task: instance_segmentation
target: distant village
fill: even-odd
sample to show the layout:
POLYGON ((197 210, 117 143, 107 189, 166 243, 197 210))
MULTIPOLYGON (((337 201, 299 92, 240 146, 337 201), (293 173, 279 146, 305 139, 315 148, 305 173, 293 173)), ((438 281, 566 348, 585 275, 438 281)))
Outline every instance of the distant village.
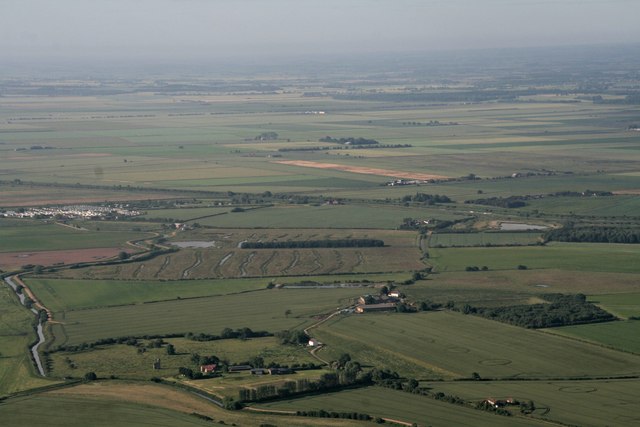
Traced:
POLYGON ((11 218, 23 218, 44 219, 48 218, 63 219, 116 219, 141 215, 141 211, 127 209, 128 205, 97 206, 83 205, 73 205, 71 206, 36 208, 23 208, 15 210, 7 210, 0 213, 0 217, 11 218))

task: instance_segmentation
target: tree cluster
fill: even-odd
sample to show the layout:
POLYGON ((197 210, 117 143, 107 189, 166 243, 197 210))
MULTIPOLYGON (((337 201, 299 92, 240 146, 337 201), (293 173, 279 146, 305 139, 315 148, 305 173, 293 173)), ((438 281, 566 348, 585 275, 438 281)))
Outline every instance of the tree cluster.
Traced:
POLYGON ((308 343, 309 337, 304 331, 300 330, 285 330, 274 333, 279 340, 281 344, 285 344, 300 345, 308 343))
POLYGON ((562 294, 549 294, 540 296, 550 303, 485 308, 473 307, 467 304, 461 309, 464 314, 475 314, 486 318, 527 328, 543 328, 564 326, 578 324, 602 322, 616 320, 615 316, 595 305, 586 301, 585 295, 581 294, 566 295, 562 294))

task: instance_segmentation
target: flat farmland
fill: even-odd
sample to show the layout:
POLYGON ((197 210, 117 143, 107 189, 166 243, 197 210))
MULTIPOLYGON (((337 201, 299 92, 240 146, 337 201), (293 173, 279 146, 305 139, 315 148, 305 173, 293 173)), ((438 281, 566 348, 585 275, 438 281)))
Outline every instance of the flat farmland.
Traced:
POLYGON ((640 293, 626 293, 624 294, 613 294, 595 295, 588 297, 589 301, 600 306, 614 314, 623 318, 636 317, 640 317, 640 293))
POLYGON ((366 314, 335 318, 313 330, 313 334, 327 345, 325 357, 335 358, 342 352, 348 352, 353 359, 365 364, 388 367, 401 373, 420 378, 438 376, 448 378, 470 377, 472 372, 478 372, 482 377, 532 379, 626 375, 637 375, 640 371, 640 356, 633 355, 532 330, 528 330, 473 316, 449 312, 423 312, 415 314, 366 314))
POLYGON ((541 242, 541 232, 481 232, 479 233, 436 233, 432 234, 429 240, 429 246, 434 247, 454 247, 477 246, 503 246, 526 245, 532 245, 541 242))
MULTIPOLYGON (((283 418, 271 415, 253 414, 242 411, 227 411, 189 392, 162 385, 146 383, 137 383, 121 381, 85 384, 32 396, 15 398, 7 401, 0 408, 0 416, 11 421, 11 427, 30 427, 36 425, 44 425, 56 427, 84 427, 88 425, 99 427, 116 427, 150 425, 161 427, 179 427, 212 426, 212 421, 201 419, 190 414, 197 413, 211 418, 217 423, 231 425, 255 426, 264 425, 282 425, 283 418), (40 411, 32 411, 34 404, 40 411)), ((318 419, 297 417, 293 418, 286 417, 285 421, 295 420, 296 426, 304 427, 319 426, 367 426, 365 422, 346 420, 318 419)))
POLYGON ((607 217, 638 217, 640 210, 640 198, 628 195, 617 195, 606 197, 553 197, 530 201, 527 207, 521 210, 537 210, 546 214, 568 214, 572 213, 576 215, 607 217))
POLYGON ((175 198, 175 195, 159 192, 93 189, 66 187, 55 187, 55 189, 49 186, 5 184, 0 184, 0 207, 5 208, 33 207, 47 205, 65 205, 95 203, 112 202, 121 202, 151 199, 153 200, 175 198))
POLYGON ((409 286, 401 286, 402 291, 412 299, 419 300, 429 299, 443 304, 450 300, 463 304, 467 303, 477 306, 509 305, 529 303, 531 298, 537 298, 547 293, 581 293, 589 295, 592 302, 597 302, 600 295, 614 292, 622 300, 628 295, 632 296, 640 290, 640 284, 637 279, 637 273, 610 273, 583 271, 565 271, 554 269, 539 269, 537 270, 510 270, 467 272, 449 272, 429 275, 427 280, 421 281, 409 286))
POLYGON ((624 351, 631 352, 640 355, 640 321, 634 320, 628 320, 624 321, 610 322, 598 324, 578 325, 549 329, 546 331, 562 336, 566 336, 580 339, 624 351))
POLYGON ((48 356, 50 370, 49 375, 53 377, 81 377, 87 372, 95 372, 100 378, 107 378, 114 374, 117 378, 149 380, 153 377, 169 377, 177 375, 179 367, 189 367, 195 371, 199 371, 199 366, 191 361, 191 354, 213 355, 232 364, 239 364, 258 356, 263 358, 267 367, 271 362, 283 365, 314 363, 318 362, 301 346, 281 345, 274 336, 244 340, 236 339, 201 342, 178 338, 165 339, 164 341, 175 346, 176 354, 168 357, 165 345, 159 349, 146 345, 150 343, 144 340, 144 352, 140 352, 136 346, 118 345, 100 346, 89 351, 75 352, 56 352, 48 356), (153 369, 153 362, 157 359, 161 359, 161 369, 153 369))
POLYGON ((293 276, 274 279, 255 278, 186 280, 166 281, 156 280, 152 281, 134 280, 94 280, 43 278, 24 277, 23 279, 35 293, 45 306, 54 311, 61 311, 121 305, 219 295, 236 294, 256 290, 265 289, 267 283, 272 281, 285 285, 295 285, 303 281, 327 285, 328 287, 343 283, 363 288, 362 292, 371 292, 366 287, 373 287, 375 283, 385 283, 389 281, 404 281, 410 277, 409 272, 399 274, 368 274, 355 276, 351 275, 308 276, 300 277, 293 276))
POLYGON ((98 261, 115 257, 122 251, 129 252, 133 251, 131 247, 113 247, 109 248, 93 248, 70 250, 48 251, 26 252, 12 252, 0 253, 0 267, 9 270, 13 269, 17 270, 26 264, 49 266, 60 264, 70 264, 74 263, 98 261))
POLYGON ((52 331, 56 339, 53 345, 66 344, 76 344, 95 341, 101 338, 135 335, 183 333, 188 332, 218 334, 225 326, 233 329, 248 327, 254 330, 265 330, 273 332, 285 329, 295 329, 310 325, 318 314, 333 312, 336 308, 351 304, 353 300, 361 294, 361 289, 273 289, 229 295, 178 300, 153 303, 71 311, 55 312, 53 318, 61 323, 52 325, 52 331), (289 309, 291 314, 284 314, 289 309))
POLYGON ((446 382, 420 383, 424 387, 430 387, 434 390, 457 395, 464 399, 478 401, 488 398, 505 399, 511 397, 521 401, 532 400, 537 408, 532 417, 560 423, 564 425, 595 426, 615 425, 620 426, 636 426, 640 421, 637 410, 640 400, 640 380, 602 380, 600 381, 538 381, 525 383, 508 381, 484 382, 446 382))
POLYGON ((254 227, 277 228, 289 227, 294 228, 308 228, 357 229, 361 228, 396 229, 407 216, 419 219, 434 219, 447 220, 464 218, 465 214, 458 213, 438 207, 416 208, 397 206, 384 206, 360 204, 354 205, 323 205, 319 206, 297 205, 276 206, 267 208, 235 213, 197 220, 201 225, 230 228, 237 227, 254 227))
POLYGON ((371 415, 388 418, 406 423, 415 423, 426 426, 438 426, 447 427, 452 425, 469 427, 480 426, 540 426, 545 424, 539 421, 517 417, 502 417, 469 408, 437 401, 430 398, 394 390, 377 387, 371 387, 362 389, 344 391, 275 402, 252 405, 257 408, 274 410, 307 411, 323 409, 327 411, 346 412, 364 412, 371 415))
POLYGON ((585 243, 552 243, 544 246, 526 247, 492 248, 431 248, 429 261, 439 272, 464 270, 468 266, 487 266, 491 269, 516 269, 519 264, 534 269, 543 269, 550 268, 554 269, 636 273, 640 272, 640 246, 636 245, 585 243))
POLYGON ((365 426, 370 423, 348 420, 281 417, 267 414, 251 413, 244 411, 227 411, 189 392, 172 387, 148 382, 140 383, 125 381, 97 382, 75 386, 49 392, 34 396, 9 400, 0 410, 1 416, 16 421, 14 425, 28 427, 35 425, 70 426, 136 426, 148 424, 161 427, 204 426, 211 426, 212 422, 199 419, 189 414, 197 413, 213 418, 215 423, 246 426, 257 426, 265 424, 282 425, 283 421, 295 420, 295 425, 303 427, 316 426, 365 426), (43 412, 28 410, 36 404, 43 412))
POLYGON ((50 222, 40 221, 5 219, 0 219, 0 252, 25 252, 55 250, 83 249, 94 248, 123 247, 128 240, 141 239, 150 235, 139 232, 106 232, 85 230, 56 224, 50 222))

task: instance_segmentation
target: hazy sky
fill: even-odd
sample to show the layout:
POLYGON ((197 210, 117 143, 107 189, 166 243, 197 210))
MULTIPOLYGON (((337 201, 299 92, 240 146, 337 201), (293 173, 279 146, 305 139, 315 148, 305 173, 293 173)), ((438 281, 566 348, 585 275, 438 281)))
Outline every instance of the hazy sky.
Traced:
POLYGON ((392 51, 441 50, 453 49, 640 42, 640 0, 239 0, 0 0, 0 58, 23 59, 84 57, 165 59, 172 57, 194 58, 261 55, 266 54, 336 53, 392 51))

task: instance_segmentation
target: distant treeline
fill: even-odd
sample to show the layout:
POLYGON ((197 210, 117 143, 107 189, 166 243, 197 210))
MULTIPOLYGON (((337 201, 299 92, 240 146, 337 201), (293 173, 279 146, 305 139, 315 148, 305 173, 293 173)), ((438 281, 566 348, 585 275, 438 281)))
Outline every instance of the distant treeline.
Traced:
POLYGON ((334 138, 330 136, 326 136, 318 140, 321 142, 342 144, 357 145, 375 145, 380 143, 376 140, 372 139, 368 139, 360 137, 354 138, 355 137, 338 138, 334 138))
POLYGON ((380 247, 384 246, 384 241, 376 239, 341 239, 337 240, 319 240, 297 241, 283 241, 261 242, 242 242, 240 246, 241 249, 274 249, 297 248, 335 248, 358 247, 380 247))
POLYGON ((404 196, 401 200, 403 202, 413 202, 422 203, 428 205, 433 205, 437 203, 452 203, 451 199, 445 195, 440 195, 436 194, 434 195, 423 193, 417 193, 414 195, 408 195, 404 196))
POLYGON ((572 224, 568 224, 561 228, 549 230, 544 236, 546 241, 579 242, 604 243, 617 243, 636 244, 640 243, 640 228, 634 228, 609 227, 593 226, 582 226, 578 227, 572 224))
POLYGON ((369 149, 380 149, 403 148, 409 148, 413 146, 410 144, 381 144, 373 146, 363 145, 337 146, 326 146, 304 147, 299 147, 281 148, 277 150, 280 152, 303 151, 317 151, 340 150, 369 149))
POLYGON ((592 97, 594 104, 616 104, 631 105, 635 105, 640 104, 640 93, 627 94, 623 99, 605 99, 601 96, 596 96, 592 97))
POLYGON ((590 190, 588 189, 582 192, 570 191, 561 191, 544 195, 530 195, 510 196, 505 198, 499 197, 484 198, 464 201, 468 204, 476 204, 494 206, 505 208, 518 208, 526 206, 528 200, 540 199, 548 197, 604 197, 613 196, 613 192, 606 191, 590 190))
POLYGON ((535 89, 514 90, 469 90, 434 92, 405 92, 401 93, 383 92, 372 93, 364 92, 356 92, 332 95, 334 99, 343 100, 370 101, 395 102, 479 102, 501 100, 512 100, 522 96, 530 96, 544 94, 555 94, 559 92, 554 89, 535 89))
POLYGON ((504 208, 518 208, 523 207, 527 205, 525 196, 511 196, 506 198, 500 197, 495 197, 472 200, 465 201, 465 203, 469 203, 482 205, 493 206, 504 208))
POLYGON ((542 328, 555 327, 579 324, 603 322, 616 320, 616 317, 597 306, 586 301, 586 295, 580 294, 569 295, 561 294, 549 294, 540 296, 549 303, 482 308, 465 305, 461 311, 466 314, 475 314, 486 318, 527 328, 542 328))

